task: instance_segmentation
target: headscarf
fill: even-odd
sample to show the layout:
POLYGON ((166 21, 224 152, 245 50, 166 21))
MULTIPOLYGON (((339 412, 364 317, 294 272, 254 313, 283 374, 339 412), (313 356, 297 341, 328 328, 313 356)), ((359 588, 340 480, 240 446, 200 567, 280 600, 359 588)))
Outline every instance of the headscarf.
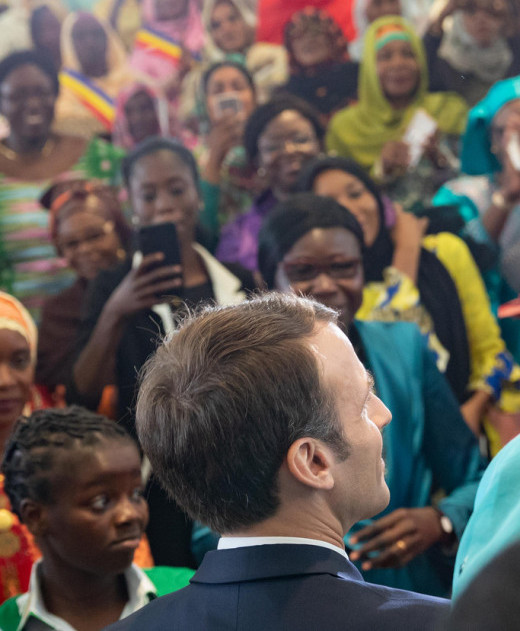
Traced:
POLYGON ((444 35, 438 56, 448 62, 451 67, 462 74, 472 74, 482 81, 490 84, 505 77, 513 59, 513 54, 505 36, 500 36, 490 45, 485 47, 479 44, 465 28, 462 11, 456 11, 453 17, 452 27, 444 35))
MULTIPOLYGON (((420 253, 417 282, 421 302, 433 320, 435 333, 443 346, 451 355, 446 372, 446 376, 457 398, 462 402, 465 396, 470 374, 469 346, 463 312, 454 281, 444 266, 434 253, 423 247, 420 253)), ((363 258, 365 282, 382 282, 384 278, 384 270, 391 266, 395 247, 385 217, 385 203, 375 183, 358 164, 351 160, 337 157, 325 157, 310 164, 303 172, 299 182, 299 188, 312 191, 314 181, 321 172, 337 169, 356 177, 374 197, 377 202, 379 217, 379 231, 372 245, 365 247, 363 258)))
POLYGON ((506 445, 491 462, 481 480, 475 500, 474 510, 468 522, 461 540, 456 559, 453 586, 453 596, 455 600, 490 560, 496 556, 510 544, 520 540, 520 498, 518 492, 520 481, 520 435, 506 445))
POLYGON ((461 154, 461 170, 470 175, 488 175, 503 169, 496 157, 491 150, 491 130, 492 122, 496 114, 509 102, 520 98, 520 76, 504 80, 497 83, 491 88, 485 98, 470 111, 461 154))
POLYGON ((156 0, 143 0, 141 10, 143 24, 166 35, 182 44, 184 48, 194 54, 198 55, 201 51, 204 45, 205 37, 204 29, 202 23, 201 14, 196 2, 189 0, 188 5, 188 11, 186 16, 175 20, 163 21, 158 20, 156 16, 156 0))
POLYGON ((136 143, 130 133, 125 108, 129 100, 135 95, 144 91, 152 100, 159 125, 159 132, 161 136, 177 136, 179 132, 175 125, 170 125, 169 117, 168 104, 154 89, 140 82, 136 82, 124 88, 119 93, 116 98, 115 105, 116 110, 112 138, 113 144, 128 150, 133 149, 136 143))
POLYGON ((334 19, 325 11, 309 6, 303 10, 295 13, 284 29, 284 44, 289 54, 289 60, 291 73, 305 73, 306 69, 301 67, 295 58, 293 50, 293 40, 311 31, 317 34, 323 34, 327 36, 331 43, 331 58, 325 63, 343 63, 348 60, 348 46, 347 41, 341 29, 334 19))
MULTIPOLYGON (((210 28, 213 11, 216 5, 223 0, 205 0, 203 5, 202 14, 202 23, 206 33, 205 50, 205 55, 208 61, 213 63, 230 57, 216 45, 212 37, 210 28)), ((234 6, 243 19, 247 26, 253 29, 256 28, 257 18, 256 14, 251 9, 244 0, 225 0, 234 6)))
POLYGON ((62 62, 64 68, 78 72, 83 71, 76 54, 72 33, 74 27, 78 20, 88 18, 98 21, 105 33, 107 40, 107 51, 106 56, 107 74, 103 77, 96 77, 95 82, 104 90, 114 97, 121 85, 128 77, 126 52, 119 38, 111 26, 88 13, 82 12, 76 12, 68 15, 63 24, 61 36, 61 44, 62 62))
POLYGON ((424 48, 422 42, 409 22, 402 18, 391 16, 378 19, 370 26, 366 34, 364 52, 359 81, 359 102, 354 106, 339 112, 332 120, 329 128, 330 148, 334 149, 334 135, 348 150, 349 156, 353 158, 365 168, 371 168, 377 160, 384 145, 390 141, 401 140, 412 118, 418 109, 423 109, 435 119, 441 132, 457 135, 462 133, 466 124, 467 107, 462 98, 457 95, 448 93, 427 93, 429 79, 424 48), (378 78, 376 64, 377 42, 388 28, 398 32, 409 40, 420 68, 420 75, 418 88, 411 104, 404 109, 395 110, 384 95, 378 78))
POLYGON ((37 328, 31 316, 24 306, 14 297, 0 290, 0 329, 7 329, 19 333, 27 342, 30 348, 31 360, 34 366, 36 361, 37 343, 37 328))

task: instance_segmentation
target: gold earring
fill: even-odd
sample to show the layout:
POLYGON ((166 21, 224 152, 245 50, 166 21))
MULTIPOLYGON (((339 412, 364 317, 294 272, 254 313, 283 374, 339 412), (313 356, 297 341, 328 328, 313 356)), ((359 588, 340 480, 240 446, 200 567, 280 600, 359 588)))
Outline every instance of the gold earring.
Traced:
POLYGON ((116 254, 119 261, 123 261, 126 257, 126 250, 125 252, 124 248, 120 247, 119 249, 118 247, 116 254))

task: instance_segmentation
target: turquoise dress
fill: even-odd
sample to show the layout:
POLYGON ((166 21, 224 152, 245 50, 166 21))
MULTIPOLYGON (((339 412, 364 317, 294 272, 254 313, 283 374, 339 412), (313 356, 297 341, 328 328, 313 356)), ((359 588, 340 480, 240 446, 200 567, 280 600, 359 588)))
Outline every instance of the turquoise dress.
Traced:
MULTIPOLYGON (((366 367, 374 374, 376 393, 392 413, 392 421, 383 434, 387 481, 391 497, 389 505, 376 519, 402 507, 425 507, 434 504, 452 520, 456 535, 460 539, 471 514, 478 485, 486 465, 480 455, 477 441, 461 416, 458 404, 444 377, 437 370, 433 356, 425 346, 418 328, 413 324, 401 322, 391 323, 355 321, 355 325, 366 356, 366 367)), ((438 545, 401 568, 375 569, 362 574, 368 582, 440 596, 449 595, 455 557, 445 554, 438 545)), ((369 524, 372 520, 355 525, 351 533, 369 524)), ((344 539, 348 547, 349 534, 344 539)))
MULTIPOLYGON (((432 505, 432 494, 439 494, 438 506, 452 521, 456 534, 460 538, 471 514, 475 495, 486 464, 480 457, 477 441, 461 417, 458 404, 444 377, 437 370, 434 358, 424 344, 419 329, 412 323, 354 322, 363 348, 367 367, 373 374, 377 394, 393 414, 392 421, 383 434, 384 450, 387 469, 386 479, 391 493, 390 505, 378 518, 400 507, 423 507, 432 505)), ((440 596, 449 595, 454 565, 454 556, 447 556, 437 545, 403 568, 374 570, 362 573, 369 582, 440 596)), ((199 563, 206 551, 216 548, 219 537, 208 528, 195 523, 192 536, 192 552, 199 563)), ((367 521, 355 526, 351 532, 371 523, 367 521)), ((345 540, 348 549, 348 534, 345 540)))
POLYGON ((520 436, 517 436, 504 447, 492 461, 482 479, 476 496, 474 511, 462 538, 457 555, 453 580, 453 598, 456 600, 481 569, 511 544, 520 541, 520 436))

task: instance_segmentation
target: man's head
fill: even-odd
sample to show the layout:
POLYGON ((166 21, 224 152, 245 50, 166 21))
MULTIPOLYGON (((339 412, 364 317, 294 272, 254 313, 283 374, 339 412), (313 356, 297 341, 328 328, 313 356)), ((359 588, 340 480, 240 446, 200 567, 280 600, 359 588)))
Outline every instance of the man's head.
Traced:
POLYGON ((243 531, 277 515, 289 501, 305 501, 306 496, 327 496, 327 503, 344 530, 350 526, 349 520, 372 516, 387 506, 388 492, 383 475, 380 429, 390 420, 390 413, 369 389, 369 379, 347 339, 335 324, 336 313, 312 301, 292 296, 272 294, 231 307, 209 308, 183 322, 171 339, 160 348, 145 368, 137 405, 137 424, 140 440, 157 476, 177 502, 191 515, 222 534, 243 531), (357 453, 351 451, 351 439, 357 453))

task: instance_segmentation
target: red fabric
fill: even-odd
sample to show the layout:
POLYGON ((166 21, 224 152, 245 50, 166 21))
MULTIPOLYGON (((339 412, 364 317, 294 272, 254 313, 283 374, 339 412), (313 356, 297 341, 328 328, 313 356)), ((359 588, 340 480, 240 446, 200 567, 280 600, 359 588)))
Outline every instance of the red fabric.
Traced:
POLYGON ((259 0, 258 7, 258 18, 257 41, 283 44, 283 28, 295 12, 302 10, 307 6, 312 6, 326 11, 333 17, 343 30, 347 39, 352 42, 356 37, 356 31, 352 16, 352 11, 355 0, 316 0, 312 2, 308 0, 259 0))

